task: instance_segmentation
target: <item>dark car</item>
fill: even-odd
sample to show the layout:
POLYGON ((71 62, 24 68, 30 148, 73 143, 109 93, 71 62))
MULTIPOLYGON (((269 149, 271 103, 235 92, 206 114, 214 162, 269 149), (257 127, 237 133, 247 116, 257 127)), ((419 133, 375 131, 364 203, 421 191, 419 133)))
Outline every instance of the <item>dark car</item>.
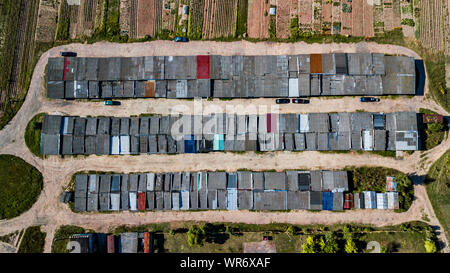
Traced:
POLYGON ((290 103, 290 100, 288 99, 276 99, 276 104, 286 104, 290 103))
POLYGON ((104 100, 104 105, 113 106, 117 105, 121 105, 120 101, 116 101, 109 100, 105 101, 104 100))
POLYGON ((292 103, 299 104, 309 104, 310 102, 309 100, 305 99, 292 99, 292 103))
POLYGON ((361 97, 360 100, 362 102, 377 102, 381 100, 379 98, 369 97, 361 97))
POLYGON ((176 42, 188 42, 189 41, 188 38, 184 37, 175 37, 174 40, 176 42))
POLYGON ((271 241, 273 239, 272 236, 263 236, 263 240, 266 241, 271 241))
POLYGON ((64 57, 77 57, 77 53, 75 52, 60 52, 60 55, 64 57))

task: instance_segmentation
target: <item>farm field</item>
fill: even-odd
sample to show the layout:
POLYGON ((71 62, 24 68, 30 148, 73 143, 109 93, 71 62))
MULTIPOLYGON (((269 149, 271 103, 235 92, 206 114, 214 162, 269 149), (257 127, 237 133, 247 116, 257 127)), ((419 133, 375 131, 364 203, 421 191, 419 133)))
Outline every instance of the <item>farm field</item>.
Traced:
POLYGON ((450 20, 449 15, 450 1, 434 0, 430 0, 426 1, 419 1, 420 3, 419 9, 420 11, 419 30, 420 40, 424 46, 435 51, 441 51, 448 55, 450 54, 450 20))
POLYGON ((16 1, 8 0, 2 2, 0 22, 0 67, 2 67, 0 74, 0 129, 4 127, 20 107, 26 94, 31 77, 35 58, 34 57, 36 22, 38 15, 39 0, 27 1, 16 1))

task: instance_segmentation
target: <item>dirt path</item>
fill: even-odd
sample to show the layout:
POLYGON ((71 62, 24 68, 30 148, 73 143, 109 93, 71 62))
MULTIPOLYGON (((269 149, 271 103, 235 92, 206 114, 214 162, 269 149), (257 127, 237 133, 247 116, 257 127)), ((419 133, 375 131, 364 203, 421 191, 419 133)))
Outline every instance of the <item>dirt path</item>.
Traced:
MULTIPOLYGON (((112 214, 90 213, 72 213, 66 204, 59 202, 59 197, 63 189, 75 172, 89 170, 124 172, 151 171, 184 171, 221 170, 234 171, 241 168, 258 170, 267 169, 339 169, 349 166, 361 166, 366 165, 392 167, 409 174, 424 175, 431 163, 442 155, 450 146, 449 139, 434 149, 425 152, 429 160, 421 165, 421 152, 417 152, 400 160, 369 154, 359 154, 355 153, 337 154, 314 152, 272 152, 263 154, 249 153, 242 154, 226 153, 162 155, 69 157, 63 158, 51 156, 43 160, 31 154, 25 144, 23 136, 26 126, 33 116, 41 112, 75 115, 108 115, 121 116, 138 115, 142 113, 156 113, 167 114, 175 111, 187 113, 193 109, 197 101, 186 101, 161 99, 149 100, 126 100, 111 113, 111 108, 103 107, 100 102, 90 102, 51 100, 45 98, 43 77, 48 56, 58 56, 59 51, 76 51, 81 56, 102 57, 115 56, 222 54, 226 55, 241 54, 257 55, 261 54, 285 54, 347 52, 374 52, 394 54, 404 54, 420 58, 415 52, 398 46, 388 45, 379 45, 374 43, 311 45, 304 43, 287 44, 271 43, 252 43, 244 41, 223 44, 219 42, 190 42, 186 44, 164 41, 130 44, 99 43, 92 45, 73 44, 51 49, 42 56, 35 69, 28 94, 23 106, 11 122, 0 133, 0 153, 19 156, 40 170, 44 177, 44 188, 38 200, 29 211, 14 219, 0 221, 0 236, 33 225, 42 225, 47 234, 45 251, 49 253, 54 232, 59 225, 77 225, 105 232, 110 227, 124 224, 135 225, 153 222, 184 221, 202 221, 215 222, 220 221, 253 223, 258 224, 276 222, 299 224, 323 224, 328 225, 346 222, 362 223, 382 226, 423 219, 423 212, 427 214, 431 224, 441 227, 435 216, 423 185, 419 182, 415 187, 415 199, 410 209, 405 213, 377 210, 358 210, 339 213, 324 211, 318 213, 305 211, 281 212, 217 211, 185 212, 172 211, 140 213, 124 212, 112 214)), ((432 109, 442 114, 447 114, 443 109, 432 101, 423 97, 401 98, 395 100, 383 99, 381 103, 369 104, 361 104, 358 99, 349 97, 341 99, 312 99, 311 105, 294 105, 282 106, 281 113, 353 111, 360 109, 367 111, 417 111, 420 107, 432 109)), ((201 102, 204 113, 221 111, 220 107, 244 105, 263 106, 273 107, 273 99, 264 99, 221 101, 217 100, 201 102), (217 105, 219 109, 207 109, 213 104, 217 105)), ((445 236, 441 236, 445 245, 448 245, 445 236)))

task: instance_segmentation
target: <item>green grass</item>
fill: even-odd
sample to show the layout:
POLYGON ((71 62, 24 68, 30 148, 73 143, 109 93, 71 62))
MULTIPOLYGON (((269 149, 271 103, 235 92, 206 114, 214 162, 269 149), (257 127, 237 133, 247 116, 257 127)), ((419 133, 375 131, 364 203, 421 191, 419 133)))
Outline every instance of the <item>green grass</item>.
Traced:
POLYGON ((450 90, 446 87, 445 76, 445 59, 443 55, 436 55, 425 59, 425 63, 428 77, 429 89, 434 99, 448 112, 450 112, 450 90))
POLYGON ((120 226, 111 231, 116 235, 122 232, 137 232, 150 231, 155 232, 155 237, 156 252, 181 253, 243 253, 243 242, 261 242, 264 235, 272 236, 278 253, 296 253, 301 252, 302 245, 308 236, 323 236, 328 231, 334 232, 342 253, 344 244, 343 235, 344 227, 347 227, 358 247, 360 252, 366 252, 366 246, 369 241, 378 241, 382 247, 389 248, 391 252, 424 253, 424 241, 426 237, 426 232, 431 229, 428 225, 422 222, 411 222, 396 226, 376 227, 365 225, 348 225, 338 224, 330 226, 316 225, 293 225, 281 223, 262 224, 262 225, 238 223, 219 223, 189 222, 172 222, 168 223, 152 224, 132 227, 120 226), (188 245, 188 230, 194 224, 206 231, 201 246, 197 245, 192 246, 188 245), (288 236, 287 229, 292 229, 288 236))
POLYGON ((270 19, 269 32, 269 39, 274 39, 278 38, 276 36, 276 16, 274 15, 270 15, 270 19))
POLYGON ((19 52, 23 59, 22 63, 18 64, 18 73, 15 77, 12 72, 15 53, 17 46, 17 36, 19 24, 21 1, 6 0, 2 2, 0 12, 0 35, 1 39, 0 44, 0 67, 2 68, 0 72, 0 92, 2 95, 2 101, 0 107, 0 129, 2 129, 14 116, 21 106, 23 102, 31 79, 31 75, 34 68, 34 59, 29 57, 35 55, 35 43, 34 39, 35 23, 34 13, 37 9, 38 2, 33 0, 30 4, 29 13, 23 29, 24 33, 23 49, 19 52), (17 86, 17 91, 12 89, 11 82, 16 82, 17 86))
POLYGON ((42 129, 42 124, 45 113, 41 113, 33 117, 33 118, 28 124, 25 133, 25 141, 27 146, 33 154, 37 156, 42 158, 42 155, 40 153, 40 137, 42 129))
POLYGON ((448 150, 443 156, 432 165, 430 169, 426 179, 426 187, 429 198, 432 205, 435 213, 445 231, 446 236, 450 240, 450 171, 450 150, 448 150))
POLYGON ((86 233, 85 229, 77 226, 73 226, 63 225, 65 226, 60 226, 58 230, 56 232, 52 242, 51 251, 53 253, 69 253, 69 250, 67 249, 67 245, 69 241, 69 237, 75 234, 86 233))
POLYGON ((236 37, 243 37, 244 34, 247 33, 247 27, 248 7, 248 1, 246 0, 238 0, 236 28, 236 37))
POLYGON ((42 174, 34 167, 30 165, 23 160, 17 157, 9 155, 0 155, 0 189, 0 219, 9 219, 18 216, 29 209, 30 209, 37 199, 43 187, 43 181, 42 174))
POLYGON ((45 244, 46 233, 41 231, 40 226, 34 226, 27 228, 20 244, 18 251, 18 253, 43 253, 45 244))
POLYGON ((438 113, 428 109, 423 108, 419 108, 419 113, 426 114, 432 114, 430 115, 438 114, 438 113))

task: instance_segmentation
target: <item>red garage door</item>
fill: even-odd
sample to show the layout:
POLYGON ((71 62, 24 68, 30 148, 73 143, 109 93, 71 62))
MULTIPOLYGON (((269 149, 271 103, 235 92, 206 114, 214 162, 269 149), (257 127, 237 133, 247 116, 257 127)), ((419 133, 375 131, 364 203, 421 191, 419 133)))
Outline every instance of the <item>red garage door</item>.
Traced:
POLYGON ((208 55, 198 55, 197 58, 197 79, 209 79, 210 77, 210 56, 208 55))

